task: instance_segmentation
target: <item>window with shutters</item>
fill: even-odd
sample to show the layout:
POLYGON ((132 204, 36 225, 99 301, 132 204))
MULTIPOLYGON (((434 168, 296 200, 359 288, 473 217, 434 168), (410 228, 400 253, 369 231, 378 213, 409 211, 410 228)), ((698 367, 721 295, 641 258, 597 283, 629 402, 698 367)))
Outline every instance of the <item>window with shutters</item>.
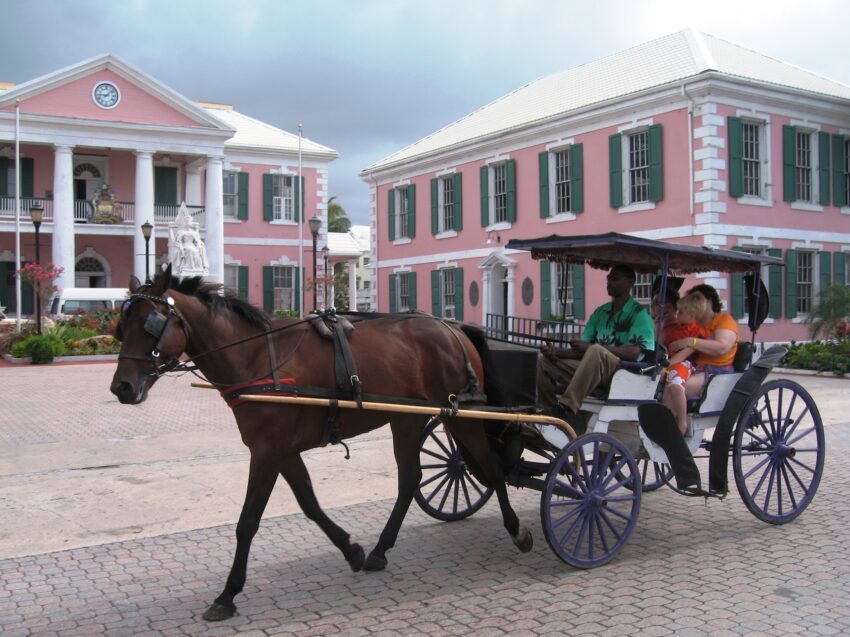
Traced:
POLYGON ((239 285, 238 279, 239 267, 240 266, 231 264, 225 264, 223 270, 224 270, 223 283, 225 290, 235 295, 238 295, 239 285))
POLYGON ((455 187, 454 174, 438 179, 438 231, 443 232, 454 229, 455 225, 455 187))
POLYGON ((481 218, 481 225, 489 231, 507 229, 515 222, 517 213, 516 198, 517 181, 516 176, 516 161, 511 159, 486 164, 480 168, 481 218))
POLYGON ((280 221, 295 221, 293 204, 294 200, 294 178, 290 175, 285 175, 277 174, 272 176, 272 208, 273 220, 280 221))
MULTIPOLYGON (((800 126, 784 125, 782 129, 783 149, 783 200, 791 202, 792 208, 804 210, 822 211, 823 207, 832 204, 833 187, 832 162, 839 162, 842 158, 830 148, 830 135, 826 132, 809 129, 800 126)), ((835 192, 836 198, 844 193, 835 192)))
POLYGON ((411 311, 411 302, 409 278, 405 273, 397 277, 397 305, 398 311, 402 312, 411 311))
POLYGON ((843 181, 844 199, 845 205, 850 205, 850 136, 844 140, 843 147, 844 162, 843 181))
POLYGON ((797 131, 796 136, 795 169, 795 194, 798 201, 810 202, 814 201, 813 197, 812 160, 812 137, 810 133, 803 131, 797 131))
POLYGON ((642 273, 637 273, 635 282, 631 293, 634 299, 649 308, 651 301, 653 283, 655 276, 654 274, 642 273))
POLYGON ((746 120, 742 124, 742 157, 743 179, 743 195, 761 198, 763 190, 761 165, 762 159, 762 141, 763 125, 746 120))
POLYGON ((551 282, 552 288, 551 292, 552 306, 552 315, 558 317, 570 317, 574 315, 574 284, 571 265, 564 263, 553 263, 555 274, 551 282))
POLYGON ((796 282, 797 292, 797 310, 798 314, 807 314, 811 308, 815 290, 814 287, 815 278, 814 265, 814 252, 810 251, 797 250, 797 278, 796 282))
POLYGON ((443 318, 454 319, 456 316, 456 301, 455 268, 440 270, 440 294, 442 302, 443 318))
POLYGON ((273 287, 273 310, 297 310, 295 288, 296 272, 296 268, 292 266, 274 266, 273 271, 272 283, 273 287))
POLYGON ((568 150, 560 150, 553 153, 555 173, 554 185, 555 187, 555 213, 559 214, 572 212, 571 182, 570 159, 568 150))
POLYGON ((14 198, 16 196, 17 184, 17 172, 14 160, 9 160, 7 169, 5 172, 5 184, 1 184, 5 186, 4 194, 5 192, 8 197, 14 198))
POLYGON ((629 204, 640 203, 649 201, 649 158, 648 135, 647 130, 628 135, 627 155, 629 204))
POLYGON ((407 230, 409 221, 410 205, 408 190, 407 188, 394 188, 395 204, 395 226, 396 238, 403 238, 408 236, 407 230))
POLYGON ((507 221, 507 187, 506 164, 498 164, 492 166, 493 186, 493 212, 492 223, 499 223, 507 221))
POLYGON ((238 205, 239 201, 238 182, 238 171, 223 171, 223 216, 237 219, 238 213, 238 205))
MULTIPOLYGON (((763 246, 740 246, 739 250, 748 254, 756 255, 760 256, 768 254, 767 248, 763 246)), ((770 266, 763 266, 760 270, 759 276, 761 281, 767 286, 769 281, 769 276, 770 266)), ((749 316, 745 293, 741 290, 744 297, 742 300, 742 322, 747 322, 749 316)))

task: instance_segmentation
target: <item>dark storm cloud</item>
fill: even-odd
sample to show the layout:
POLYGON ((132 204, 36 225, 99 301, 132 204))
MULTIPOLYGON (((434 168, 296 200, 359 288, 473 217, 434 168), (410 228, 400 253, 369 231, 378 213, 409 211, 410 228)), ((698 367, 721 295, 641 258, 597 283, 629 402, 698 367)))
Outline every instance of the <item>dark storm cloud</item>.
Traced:
POLYGON ((850 72, 841 57, 825 53, 841 46, 850 3, 820 2, 807 6, 807 28, 798 29, 795 6, 790 0, 755 1, 716 0, 709 11, 699 4, 674 0, 599 0, 593 3, 562 0, 311 0, 240 0, 0 0, 0 81, 23 82, 103 53, 112 53, 191 99, 231 103, 238 111, 294 133, 302 123, 305 137, 338 150, 341 158, 331 164, 330 189, 356 223, 368 223, 369 191, 357 173, 372 163, 534 79, 602 57, 646 41, 691 26, 850 84, 850 72))

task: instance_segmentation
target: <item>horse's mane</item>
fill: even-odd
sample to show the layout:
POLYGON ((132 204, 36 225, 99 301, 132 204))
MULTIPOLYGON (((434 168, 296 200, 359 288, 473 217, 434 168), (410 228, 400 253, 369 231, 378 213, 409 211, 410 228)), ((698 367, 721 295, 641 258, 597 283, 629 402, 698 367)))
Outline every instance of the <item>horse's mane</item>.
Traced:
POLYGON ((176 277, 172 277, 169 287, 178 292, 197 298, 203 302, 214 312, 225 311, 231 312, 252 326, 264 330, 269 329, 269 317, 255 306, 230 292, 220 293, 223 284, 203 282, 201 277, 188 277, 181 280, 176 277))

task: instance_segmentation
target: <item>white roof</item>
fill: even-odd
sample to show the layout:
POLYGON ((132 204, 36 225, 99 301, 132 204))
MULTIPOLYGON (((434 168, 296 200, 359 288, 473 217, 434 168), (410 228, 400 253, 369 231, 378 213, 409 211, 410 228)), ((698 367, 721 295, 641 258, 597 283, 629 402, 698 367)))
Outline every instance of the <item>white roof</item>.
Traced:
POLYGON ((351 225, 350 232, 361 247, 364 252, 369 252, 371 248, 371 228, 367 225, 351 225))
POLYGON ((772 85, 810 93, 850 100, 850 87, 713 36, 687 29, 586 64, 533 81, 420 140, 378 161, 362 171, 361 175, 445 149, 619 98, 684 80, 711 71, 765 85, 772 85))
MULTIPOLYGON (((205 108, 205 110, 237 131, 225 144, 226 148, 234 147, 262 149, 298 153, 299 141, 298 135, 283 130, 233 110, 220 108, 205 108)), ((338 153, 332 149, 302 137, 301 142, 302 152, 313 156, 318 155, 323 155, 333 158, 338 157, 338 153)))
POLYGON ((358 257, 362 255, 363 249, 351 233, 329 232, 327 236, 327 244, 330 251, 329 255, 332 257, 358 257))

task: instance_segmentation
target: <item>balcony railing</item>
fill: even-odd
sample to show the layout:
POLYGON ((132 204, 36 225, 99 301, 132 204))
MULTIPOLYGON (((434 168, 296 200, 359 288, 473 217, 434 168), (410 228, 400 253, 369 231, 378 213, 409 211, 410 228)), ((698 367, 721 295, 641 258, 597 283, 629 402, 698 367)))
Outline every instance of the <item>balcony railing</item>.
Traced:
MULTIPOLYGON (((117 202, 111 215, 99 218, 95 217, 95 206, 90 200, 74 200, 74 221, 79 224, 92 223, 107 225, 118 225, 122 226, 135 225, 147 220, 136 220, 135 202, 117 202)), ((54 201, 50 199, 34 197, 21 197, 20 202, 20 220, 30 222, 29 210, 35 204, 40 204, 43 209, 43 222, 54 222, 54 201)), ((166 224, 175 220, 179 210, 179 204, 155 204, 153 222, 157 224, 166 224)), ((0 197, 0 220, 15 220, 15 197, 0 197)), ((189 213, 203 228, 205 207, 201 206, 187 206, 189 213)))
POLYGON ((583 325, 569 318, 562 321, 545 320, 503 315, 487 314, 485 331, 488 337, 514 342, 520 344, 532 346, 540 346, 547 343, 561 345, 572 339, 579 338, 583 329, 583 325))

